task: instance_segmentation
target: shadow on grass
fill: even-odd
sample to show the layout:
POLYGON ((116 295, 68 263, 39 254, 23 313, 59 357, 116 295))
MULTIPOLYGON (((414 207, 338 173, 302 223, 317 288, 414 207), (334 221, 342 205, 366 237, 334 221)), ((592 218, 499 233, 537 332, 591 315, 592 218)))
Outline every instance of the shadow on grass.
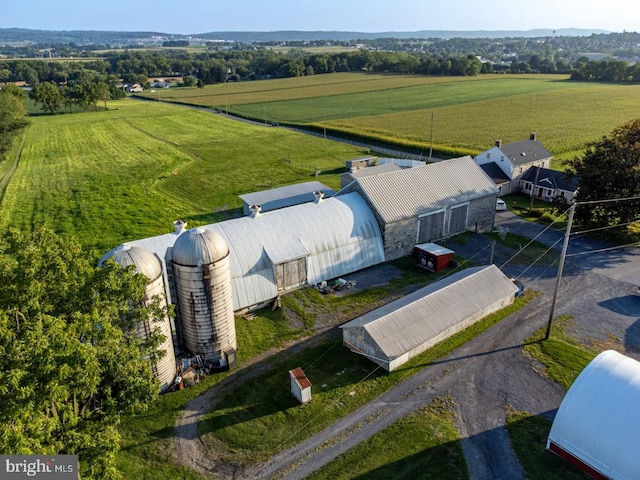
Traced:
MULTIPOLYGON (((198 424, 198 434, 203 435, 237 425, 245 423, 250 426, 251 422, 264 417, 272 417, 273 420, 266 419, 265 424, 273 423, 275 429, 280 415, 294 418, 293 423, 297 421, 305 423, 308 419, 322 412, 340 398, 348 390, 376 367, 365 359, 358 357, 354 358, 350 352, 342 347, 341 334, 336 327, 324 333, 296 344, 247 368, 232 374, 219 383, 212 389, 213 407, 198 424), (289 370, 300 366, 312 384, 313 401, 309 404, 300 405, 290 392, 289 370)), ((168 427, 157 431, 155 435, 160 438, 169 437, 174 434, 180 436, 183 432, 168 427)), ((373 380, 382 373, 370 376, 373 380)))
POLYGON ((470 478, 464 469, 460 465, 461 440, 446 443, 427 449, 356 476, 345 476, 339 478, 349 478, 359 480, 385 480, 389 479, 400 480, 408 480, 434 478, 441 480, 461 480, 470 478))
POLYGON ((546 450, 546 441, 552 425, 552 420, 557 410, 551 410, 538 415, 519 414, 517 419, 508 422, 507 428, 513 448, 525 472, 527 480, 586 480, 590 478, 575 467, 554 454, 546 450))

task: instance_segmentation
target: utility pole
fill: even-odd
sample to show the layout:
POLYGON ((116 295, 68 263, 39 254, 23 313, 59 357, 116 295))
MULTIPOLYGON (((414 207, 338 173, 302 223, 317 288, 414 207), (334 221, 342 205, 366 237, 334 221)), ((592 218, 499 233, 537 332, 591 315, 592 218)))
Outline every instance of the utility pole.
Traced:
POLYGON ((536 173, 534 182, 531 190, 529 214, 530 216, 533 208, 534 198, 534 193, 538 180, 540 169, 540 167, 536 167, 536 173))
POLYGON ((545 340, 549 339, 554 312, 559 289, 564 265, 567 251, 572 223, 576 205, 575 203, 570 206, 567 227, 565 233, 564 241, 560 259, 557 278, 550 311, 546 333, 544 338, 545 340))
POLYGON ((431 120, 430 147, 429 157, 429 161, 430 163, 432 158, 433 140, 433 136, 434 118, 434 114, 433 110, 431 116, 431 120))

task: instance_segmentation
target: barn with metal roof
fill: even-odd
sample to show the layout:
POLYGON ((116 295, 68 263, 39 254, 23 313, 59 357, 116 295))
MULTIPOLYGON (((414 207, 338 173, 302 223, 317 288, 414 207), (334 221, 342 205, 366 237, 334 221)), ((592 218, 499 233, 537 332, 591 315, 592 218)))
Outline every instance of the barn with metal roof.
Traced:
MULTIPOLYGON (((331 279, 381 263, 385 261, 381 233, 371 210, 357 192, 327 199, 319 198, 312 202, 263 213, 257 211, 251 216, 208 225, 204 227, 219 233, 228 245, 234 311, 264 304, 289 290, 331 279)), ((133 241, 127 243, 142 246, 155 253, 162 261, 172 303, 176 303, 171 266, 172 248, 177 239, 183 232, 179 224, 177 231, 166 235, 133 241)))
POLYGON ((390 260, 411 254, 416 243, 428 243, 467 231, 490 231, 493 227, 498 190, 494 183, 470 156, 466 156, 416 167, 355 178, 353 182, 337 194, 358 191, 371 207, 380 226, 384 239, 385 259, 390 260))
POLYGON ((486 316, 513 303, 518 287, 494 265, 465 269, 350 321, 341 326, 343 333, 343 343, 345 347, 368 358, 388 371, 393 370, 437 343, 466 328, 486 316))
POLYGON ((601 353, 585 367, 569 389, 556 414, 547 442, 547 448, 576 466, 595 479, 613 479, 630 480, 640 478, 640 471, 638 435, 640 424, 640 362, 615 351, 609 350, 601 353))

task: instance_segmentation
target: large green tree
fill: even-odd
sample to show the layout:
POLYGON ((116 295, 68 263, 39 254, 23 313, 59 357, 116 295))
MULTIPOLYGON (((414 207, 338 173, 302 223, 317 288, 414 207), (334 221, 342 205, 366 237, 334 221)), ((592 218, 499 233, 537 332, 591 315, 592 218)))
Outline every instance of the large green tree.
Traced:
POLYGON ((26 125, 25 114, 26 114, 25 101, 26 95, 23 90, 13 85, 7 85, 0 89, 0 161, 2 160, 11 146, 14 138, 17 132, 26 125))
POLYGON ((116 479, 115 458, 119 445, 118 424, 122 413, 143 410, 157 395, 158 383, 152 376, 148 358, 153 358, 159 339, 142 344, 132 332, 136 322, 159 313, 158 306, 135 300, 143 298, 147 279, 109 261, 99 269, 76 241, 63 239, 46 228, 27 234, 13 230, 0 237, 0 381, 0 451, 6 454, 79 454, 84 466, 83 479, 116 479))
POLYGON ((34 85, 29 95, 36 103, 42 104, 41 108, 44 112, 52 114, 56 113, 61 107, 63 103, 63 94, 54 82, 45 82, 34 85))
POLYGON ((620 199, 621 201, 592 203, 577 206, 575 218, 586 227, 602 227, 629 223, 640 219, 640 200, 621 200, 640 196, 640 118, 628 122, 615 128, 610 136, 604 136, 600 141, 589 144, 583 156, 574 158, 566 162, 569 172, 576 174, 580 179, 578 197, 579 202, 594 202, 603 200, 620 199))

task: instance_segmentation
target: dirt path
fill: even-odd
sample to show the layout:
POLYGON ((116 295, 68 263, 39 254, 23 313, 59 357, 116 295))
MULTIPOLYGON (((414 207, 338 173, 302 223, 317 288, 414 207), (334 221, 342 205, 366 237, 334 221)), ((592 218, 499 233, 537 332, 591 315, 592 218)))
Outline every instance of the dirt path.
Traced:
MULTIPOLYGON (((548 300, 538 299, 533 304, 514 314, 437 363, 425 368, 368 404, 337 422, 318 434, 273 457, 266 462, 244 471, 234 466, 215 461, 197 433, 197 423, 211 407, 212 400, 232 382, 243 381, 271 368, 264 362, 248 366, 214 387, 205 394, 189 402, 176 425, 175 449, 177 462, 202 473, 228 479, 260 479, 271 478, 302 479, 389 425, 444 394, 451 395, 459 406, 457 426, 462 436, 462 447, 472 479, 525 478, 511 447, 504 425, 508 406, 538 414, 556 410, 563 395, 563 389, 536 374, 532 361, 522 355, 521 343, 542 325, 543 316, 539 313, 548 306, 548 300), (500 457, 500 462, 490 461, 500 457), (509 375, 505 374, 508 365, 509 375)), ((290 348, 305 348, 303 344, 290 348)))
MULTIPOLYGON (((564 395, 563 388, 537 374, 540 365, 522 354, 522 342, 546 324, 555 278, 542 267, 539 272, 529 271, 531 284, 543 294, 527 306, 502 321, 435 364, 430 365, 371 402, 316 435, 273 457, 264 463, 242 470, 207 459, 210 454, 197 434, 197 422, 211 407, 211 401, 224 385, 217 386, 206 394, 190 402, 176 427, 176 447, 177 461, 200 472, 211 473, 225 479, 304 478, 392 423, 443 395, 451 396, 458 406, 458 428, 462 439, 461 444, 472 480, 524 479, 524 474, 514 453, 505 426, 507 411, 511 408, 537 415, 553 416, 564 395)), ((589 341, 609 342, 607 348, 614 347, 640 359, 638 344, 640 319, 635 298, 627 298, 623 295, 625 284, 615 279, 583 269, 581 263, 566 268, 556 315, 571 315, 576 317, 573 334, 576 338, 587 337, 589 341), (609 345, 614 337, 621 340, 615 345, 609 345)), ((625 265, 618 256, 613 256, 612 265, 625 265)), ((473 251, 478 246, 470 241, 466 247, 473 251)))

